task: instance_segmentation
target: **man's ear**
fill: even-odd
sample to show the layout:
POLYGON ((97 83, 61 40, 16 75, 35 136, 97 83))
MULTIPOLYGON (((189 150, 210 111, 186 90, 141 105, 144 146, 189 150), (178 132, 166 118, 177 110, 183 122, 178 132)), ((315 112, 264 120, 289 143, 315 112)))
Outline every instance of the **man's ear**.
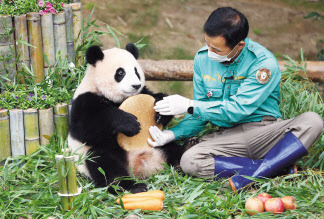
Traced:
POLYGON ((132 43, 128 43, 126 46, 126 50, 132 54, 135 58, 136 59, 138 59, 139 55, 139 52, 137 47, 132 43))
POLYGON ((238 43, 239 50, 242 50, 243 49, 245 45, 245 41, 243 40, 238 43))
POLYGON ((86 61, 90 64, 94 66, 95 66, 96 62, 100 60, 101 61, 103 60, 104 56, 104 55, 100 47, 96 45, 95 46, 91 46, 87 49, 86 54, 86 61))

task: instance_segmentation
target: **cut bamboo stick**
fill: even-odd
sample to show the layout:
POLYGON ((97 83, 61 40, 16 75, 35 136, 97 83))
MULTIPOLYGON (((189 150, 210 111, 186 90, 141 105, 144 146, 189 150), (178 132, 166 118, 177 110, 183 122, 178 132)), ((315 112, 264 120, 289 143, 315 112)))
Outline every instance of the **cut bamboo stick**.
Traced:
POLYGON ((9 111, 10 119, 10 130, 11 146, 11 150, 12 156, 25 155, 26 153, 25 149, 24 134, 24 126, 23 119, 24 121, 23 110, 21 109, 13 109, 9 111))
POLYGON ((68 105, 68 110, 69 124, 70 124, 71 119, 71 115, 72 105, 68 105))
POLYGON ((68 132, 68 105, 65 103, 61 103, 63 104, 58 104, 54 106, 54 118, 55 126, 58 136, 62 137, 65 140, 67 138, 68 132))
POLYGON ((41 19, 42 34, 43 42, 43 50, 45 55, 46 55, 48 62, 49 63, 47 63, 44 58, 44 75, 47 76, 48 76, 48 68, 50 67, 54 67, 55 63, 55 56, 54 37, 53 17, 54 16, 50 13, 47 13, 43 15, 42 14, 41 19))
POLYGON ((47 138, 47 136, 50 137, 53 135, 54 131, 54 127, 53 108, 48 108, 50 109, 43 109, 38 111, 39 115, 39 121, 40 139, 40 144, 43 146, 49 144, 50 142, 47 138))
MULTIPOLYGON (((25 42, 28 43, 27 21, 27 19, 26 15, 23 15, 19 16, 14 16, 15 34, 16 41, 22 41, 17 43, 16 45, 17 57, 19 56, 19 60, 17 64, 17 70, 18 72, 22 70, 23 68, 23 64, 24 64, 29 68, 30 68, 30 64, 29 47, 21 42, 25 42)), ((23 79, 19 73, 18 75, 19 79, 23 83, 23 79)))
MULTIPOLYGON (((75 194, 78 192, 76 176, 76 171, 74 159, 74 156, 64 157, 65 160, 67 172, 67 181, 68 193, 71 194, 75 194)), ((71 211, 73 208, 73 199, 76 197, 72 196, 70 198, 69 196, 69 200, 71 211)))
POLYGON ((12 17, 9 15, 0 15, 0 56, 4 58, 5 59, 9 58, 8 59, 5 66, 0 66, 0 74, 4 74, 8 73, 10 79, 14 79, 16 75, 16 67, 14 64, 16 53, 15 55, 14 34, 9 34, 9 33, 13 28, 12 17))
MULTIPOLYGON (((67 194, 68 192, 67 185, 67 181, 65 176, 66 174, 66 170, 65 163, 63 155, 56 155, 55 158, 58 171, 59 187, 59 192, 62 194, 67 194)), ((61 201, 62 209, 65 210, 69 210, 69 198, 65 196, 61 196, 61 201)))
POLYGON ((82 44, 82 18, 81 3, 72 3, 73 17, 73 24, 74 42, 74 46, 76 52, 78 46, 82 44))
POLYGON ((36 77, 36 82, 40 82, 43 81, 44 75, 44 70, 43 68, 44 64, 43 59, 42 38, 42 37, 40 15, 41 14, 32 12, 27 14, 28 37, 29 43, 37 48, 31 47, 30 48, 30 53, 31 65, 33 69, 34 74, 37 78, 36 77))
POLYGON ((37 150, 39 146, 39 135, 38 116, 37 109, 26 109, 28 110, 24 110, 24 125, 25 139, 26 155, 29 155, 37 150))
POLYGON ((0 111, 0 160, 4 159, 10 156, 11 155, 10 142, 10 137, 9 120, 8 111, 7 109, 3 109, 1 110, 0 111))
POLYGON ((66 35, 67 41, 66 39, 67 44, 67 48, 68 60, 70 62, 75 63, 75 57, 74 42, 73 23, 73 16, 72 7, 70 4, 66 4, 65 6, 64 4, 64 8, 66 23, 66 35))
POLYGON ((66 35, 65 18, 65 14, 64 12, 60 12, 60 13, 55 14, 53 18, 54 26, 54 36, 55 46, 56 56, 57 58, 60 51, 61 55, 62 58, 67 56, 67 52, 66 35))

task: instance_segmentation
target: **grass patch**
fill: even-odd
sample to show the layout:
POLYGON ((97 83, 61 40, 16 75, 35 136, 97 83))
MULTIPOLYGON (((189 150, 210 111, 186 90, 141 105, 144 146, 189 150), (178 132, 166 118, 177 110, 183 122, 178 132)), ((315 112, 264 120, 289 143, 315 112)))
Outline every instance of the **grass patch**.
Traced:
MULTIPOLYGON (((289 218, 299 217, 308 218, 320 218, 324 209, 324 196, 323 189, 324 179, 321 172, 308 169, 301 173, 269 180, 262 184, 257 183, 255 188, 239 194, 235 194, 230 190, 226 179, 219 181, 209 181, 184 175, 181 171, 166 166, 166 169, 144 181, 148 184, 150 190, 159 189, 165 191, 164 207, 162 211, 156 212, 134 210, 130 211, 124 210, 116 203, 117 195, 113 195, 106 192, 107 187, 103 188, 95 188, 89 180, 78 174, 78 184, 83 187, 83 192, 74 200, 75 211, 62 211, 60 207, 60 200, 58 194, 58 180, 54 157, 59 149, 57 140, 50 145, 41 148, 30 156, 21 156, 7 159, 4 166, 0 166, 0 218, 16 218, 20 217, 45 218, 51 216, 59 218, 78 218, 82 216, 86 218, 111 217, 118 218, 133 214, 147 218, 211 218, 246 217, 244 205, 247 198, 262 192, 266 192, 275 197, 281 197, 285 195, 290 195, 296 198, 298 206, 298 210, 287 211, 279 216, 289 218)), ((273 217, 271 213, 262 213, 255 217, 273 217)))

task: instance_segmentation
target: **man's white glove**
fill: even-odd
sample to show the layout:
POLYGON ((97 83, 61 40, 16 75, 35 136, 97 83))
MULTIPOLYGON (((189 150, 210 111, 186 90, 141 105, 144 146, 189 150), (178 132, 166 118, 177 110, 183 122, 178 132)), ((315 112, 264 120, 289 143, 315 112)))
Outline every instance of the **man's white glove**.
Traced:
POLYGON ((156 112, 160 113, 162 115, 175 115, 187 113, 187 109, 191 106, 192 106, 192 101, 189 99, 179 95, 172 95, 170 96, 164 97, 163 100, 158 101, 153 108, 154 108, 156 112))
POLYGON ((157 147, 162 146, 168 143, 169 143, 175 139, 174 133, 173 132, 169 130, 165 130, 161 131, 158 127, 154 126, 151 126, 149 129, 150 134, 154 141, 148 138, 147 140, 149 144, 153 147, 157 147))

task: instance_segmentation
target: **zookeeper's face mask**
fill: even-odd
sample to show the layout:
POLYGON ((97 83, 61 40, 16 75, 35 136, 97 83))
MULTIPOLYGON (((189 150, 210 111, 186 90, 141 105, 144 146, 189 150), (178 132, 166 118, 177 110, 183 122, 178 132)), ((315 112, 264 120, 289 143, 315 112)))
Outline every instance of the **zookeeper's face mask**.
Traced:
MULTIPOLYGON (((233 50, 231 51, 226 55, 219 55, 214 52, 211 52, 208 48, 208 57, 212 60, 220 63, 222 62, 229 61, 234 57, 235 57, 238 51, 236 51, 236 53, 230 58, 227 56, 231 53, 233 53, 231 52, 235 49, 238 44, 233 48, 233 50)), ((206 45, 208 46, 207 43, 206 45)))

